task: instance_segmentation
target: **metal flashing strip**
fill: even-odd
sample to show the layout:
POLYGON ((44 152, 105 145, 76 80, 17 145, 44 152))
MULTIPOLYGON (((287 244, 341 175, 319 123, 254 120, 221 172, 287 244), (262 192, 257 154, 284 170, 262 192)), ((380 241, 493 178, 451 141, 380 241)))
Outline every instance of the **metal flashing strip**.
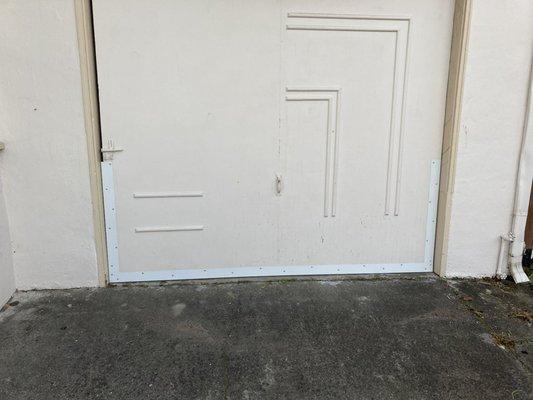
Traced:
POLYGON ((428 210, 426 228, 425 251, 425 264, 433 269, 434 254, 435 248, 438 201, 439 190, 440 168, 440 160, 431 160, 430 185, 429 189, 428 210))
POLYGON ((321 265, 299 266, 269 266, 225 268, 210 268, 184 269, 153 271, 135 272, 121 272, 118 280, 111 281, 112 283, 154 281, 229 278, 289 276, 330 275, 367 274, 408 273, 418 273, 431 272, 433 268, 428 268, 425 263, 407 263, 405 264, 373 264, 321 265))
POLYGON ((117 228, 115 202, 113 167, 111 161, 105 161, 101 163, 102 182, 103 186, 104 208, 105 227, 107 250, 108 267, 109 271, 109 282, 116 282, 121 278, 121 274, 119 270, 119 258, 118 249, 117 228))
POLYGON ((109 277, 110 283, 181 280, 258 277, 326 275, 361 274, 416 273, 433 272, 433 267, 436 227, 437 205, 439 188, 440 160, 431 160, 431 166, 425 243, 424 262, 387 264, 349 264, 327 265, 287 266, 267 266, 224 268, 202 268, 146 271, 120 272, 119 265, 116 218, 112 163, 110 161, 102 162, 102 177, 104 189, 105 218, 106 222, 106 236, 108 249, 109 277))

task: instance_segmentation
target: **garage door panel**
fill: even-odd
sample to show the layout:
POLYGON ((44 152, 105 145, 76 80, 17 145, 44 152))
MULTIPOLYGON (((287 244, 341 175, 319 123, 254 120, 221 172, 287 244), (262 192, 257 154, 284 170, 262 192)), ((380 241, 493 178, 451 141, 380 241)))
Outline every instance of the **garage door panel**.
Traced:
POLYGON ((390 0, 250 1, 238 0, 158 1, 93 0, 104 162, 104 184, 115 196, 106 195, 106 217, 112 281, 329 273, 425 271, 431 268, 431 234, 434 230, 429 199, 435 192, 440 148, 451 31, 453 1, 390 0), (104 151, 113 146, 121 152, 104 151))

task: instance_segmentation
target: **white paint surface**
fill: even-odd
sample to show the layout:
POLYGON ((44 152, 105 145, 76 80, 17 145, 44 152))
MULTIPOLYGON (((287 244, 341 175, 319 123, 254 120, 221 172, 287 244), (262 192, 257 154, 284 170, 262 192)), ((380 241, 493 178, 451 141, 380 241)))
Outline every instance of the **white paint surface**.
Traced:
MULTIPOLYGON (((2 307, 15 291, 15 284, 12 259, 12 252, 8 221, 5 206, 4 196, 2 188, 2 169, 0 164, 0 307, 2 307)), ((3 156, 3 152, 0 152, 0 163, 3 156)))
POLYGON ((171 269, 170 278, 298 274, 371 271, 395 265, 396 271, 412 272, 411 264, 424 264, 417 271, 431 269, 431 255, 425 251, 431 161, 440 155, 453 9, 452 1, 407 0, 399 4, 389 0, 349 2, 289 1, 205 1, 97 1, 93 2, 103 141, 124 150, 113 155, 114 189, 105 185, 104 192, 114 190, 115 204, 105 206, 116 212, 120 272, 130 275, 139 271, 140 281, 165 276, 161 271, 171 269), (167 196, 168 192, 202 192, 202 197, 167 196), (160 193, 140 199, 135 193, 160 193))
POLYGON ((82 104, 81 83, 74 14, 74 4, 72 0, 41 1, 37 0, 2 0, 0 4, 0 140, 6 141, 6 149, 2 157, 2 176, 13 249, 13 260, 17 289, 97 286, 97 274, 85 133, 82 104))
POLYGON ((466 276, 470 277, 491 276, 495 275, 499 246, 499 236, 510 231, 517 165, 525 112, 529 73, 533 44, 533 2, 529 0, 478 0, 473 2, 472 22, 467 60, 460 135, 458 146, 457 165, 449 236, 447 276, 466 276))

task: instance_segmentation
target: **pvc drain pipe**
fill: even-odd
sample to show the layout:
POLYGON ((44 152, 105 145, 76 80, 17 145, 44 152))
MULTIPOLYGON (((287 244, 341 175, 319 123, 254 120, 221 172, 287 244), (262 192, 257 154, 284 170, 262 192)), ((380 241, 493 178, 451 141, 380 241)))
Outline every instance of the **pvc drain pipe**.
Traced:
MULTIPOLYGON (((507 262, 511 275, 516 283, 522 283, 529 282, 529 279, 525 273, 522 266, 522 257, 525 245, 524 238, 529 204, 530 192, 532 186, 533 176, 533 114, 532 110, 533 106, 533 62, 530 70, 529 89, 526 105, 525 118, 516 181, 516 186, 511 230, 507 237, 502 236, 502 242, 509 241, 509 249, 507 262)), ((498 269, 501 275, 501 265, 499 262, 498 269)), ((500 259, 502 253, 502 249, 500 249, 500 259)))

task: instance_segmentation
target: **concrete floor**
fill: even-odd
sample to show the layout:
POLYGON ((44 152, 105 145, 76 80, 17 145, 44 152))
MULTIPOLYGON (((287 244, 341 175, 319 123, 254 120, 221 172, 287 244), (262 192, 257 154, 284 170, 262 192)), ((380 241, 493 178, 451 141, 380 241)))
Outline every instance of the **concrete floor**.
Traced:
POLYGON ((431 276, 333 281, 292 281, 201 284, 68 290, 18 293, 0 316, 0 399, 188 399, 322 399, 531 399, 533 388, 533 292, 532 287, 489 281, 444 281, 431 276))

